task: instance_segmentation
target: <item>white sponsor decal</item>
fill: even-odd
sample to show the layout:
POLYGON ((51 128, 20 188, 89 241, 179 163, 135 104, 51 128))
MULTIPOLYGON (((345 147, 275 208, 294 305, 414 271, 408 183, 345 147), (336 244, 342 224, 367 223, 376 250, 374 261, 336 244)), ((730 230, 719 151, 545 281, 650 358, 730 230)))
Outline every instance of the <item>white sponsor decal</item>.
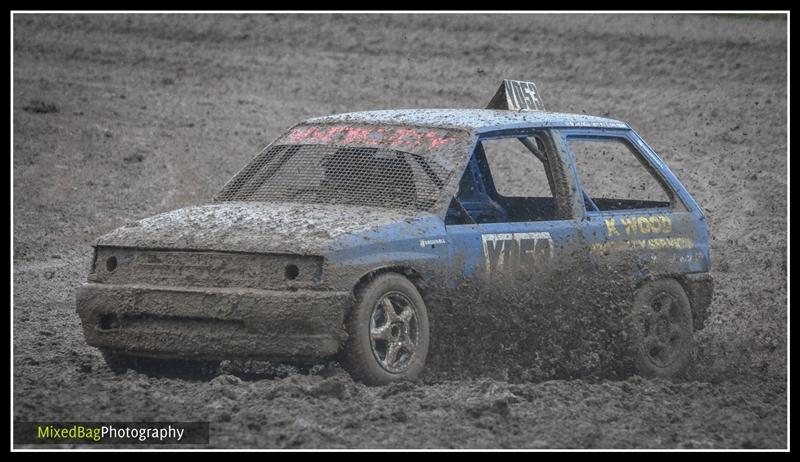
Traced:
POLYGON ((443 245, 447 243, 446 242, 445 239, 431 239, 427 240, 425 239, 421 239, 420 242, 420 247, 425 247, 429 245, 434 245, 439 244, 443 245))
POLYGON ((483 248, 487 275, 492 275, 498 273, 534 272, 541 268, 542 264, 554 257, 555 248, 554 243, 549 232, 529 232, 525 233, 504 233, 482 234, 483 248))

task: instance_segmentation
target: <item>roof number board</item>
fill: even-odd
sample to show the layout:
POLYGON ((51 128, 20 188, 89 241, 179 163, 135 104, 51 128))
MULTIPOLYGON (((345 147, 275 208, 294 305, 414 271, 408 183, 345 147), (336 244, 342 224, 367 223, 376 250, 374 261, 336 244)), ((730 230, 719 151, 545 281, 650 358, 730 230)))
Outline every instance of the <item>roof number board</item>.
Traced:
POLYGON ((534 82, 511 80, 505 79, 487 107, 487 109, 497 109, 517 111, 543 111, 545 108, 534 82))

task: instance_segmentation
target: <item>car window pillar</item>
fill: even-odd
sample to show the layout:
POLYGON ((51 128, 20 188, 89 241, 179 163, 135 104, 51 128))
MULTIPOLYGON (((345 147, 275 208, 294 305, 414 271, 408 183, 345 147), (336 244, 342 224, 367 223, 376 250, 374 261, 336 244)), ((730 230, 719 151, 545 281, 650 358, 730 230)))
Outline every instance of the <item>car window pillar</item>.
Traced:
POLYGON ((549 137, 544 137, 543 142, 552 144, 547 151, 554 153, 557 161, 550 163, 555 189, 556 212, 559 219, 581 219, 585 216, 586 210, 583 197, 578 182, 577 172, 566 144, 566 140, 560 131, 552 130, 549 137))

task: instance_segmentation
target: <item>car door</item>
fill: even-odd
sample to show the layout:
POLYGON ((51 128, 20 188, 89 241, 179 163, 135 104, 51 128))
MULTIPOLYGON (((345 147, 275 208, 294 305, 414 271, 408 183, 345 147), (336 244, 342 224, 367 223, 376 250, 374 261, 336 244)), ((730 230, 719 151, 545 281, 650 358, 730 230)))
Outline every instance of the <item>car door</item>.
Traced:
POLYGON ((560 131, 560 136, 574 163, 580 187, 586 196, 584 217, 581 222, 585 239, 590 250, 590 261, 597 272, 605 275, 609 284, 614 283, 623 288, 636 285, 642 279, 691 271, 705 262, 705 256, 696 244, 705 238, 693 225, 694 217, 678 193, 674 178, 655 154, 649 151, 639 137, 630 130, 566 129, 560 131))
POLYGON ((454 300, 461 300, 450 310, 462 322, 471 321, 477 331, 486 333, 481 345, 502 345, 501 349, 519 349, 535 336, 541 339, 551 336, 567 312, 563 307, 571 305, 588 259, 580 226, 576 219, 581 200, 575 196, 574 176, 565 161, 563 150, 556 149, 547 130, 517 130, 484 134, 479 139, 447 215, 446 228, 451 260, 449 280, 454 300))

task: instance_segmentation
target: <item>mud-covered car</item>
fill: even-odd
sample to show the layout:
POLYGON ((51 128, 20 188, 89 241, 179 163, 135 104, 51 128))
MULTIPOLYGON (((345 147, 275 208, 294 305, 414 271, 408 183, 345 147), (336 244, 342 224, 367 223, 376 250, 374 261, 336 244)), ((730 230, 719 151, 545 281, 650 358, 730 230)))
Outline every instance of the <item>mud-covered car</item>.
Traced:
MULTIPOLYGON (((556 316, 560 306, 587 303, 586 294, 613 292, 615 287, 630 287, 623 300, 634 321, 630 344, 638 374, 671 378, 690 362, 693 332, 702 327, 712 294, 707 224, 701 209, 657 154, 627 123, 606 118, 544 111, 534 85, 506 80, 487 109, 431 109, 358 112, 314 118, 293 126, 263 150, 224 186, 212 203, 179 209, 127 225, 97 239, 89 281, 77 290, 77 308, 88 344, 100 348, 112 369, 125 370, 135 358, 254 359, 303 362, 336 357, 355 378, 373 385, 419 376, 437 330, 430 327, 440 301, 470 297, 462 305, 489 311, 496 302, 524 312, 532 299, 545 300, 556 316)), ((447 308, 451 316, 470 316, 457 305, 447 308)), ((488 341, 477 348, 503 348, 488 341)), ((604 302, 593 295, 586 307, 604 302)))

